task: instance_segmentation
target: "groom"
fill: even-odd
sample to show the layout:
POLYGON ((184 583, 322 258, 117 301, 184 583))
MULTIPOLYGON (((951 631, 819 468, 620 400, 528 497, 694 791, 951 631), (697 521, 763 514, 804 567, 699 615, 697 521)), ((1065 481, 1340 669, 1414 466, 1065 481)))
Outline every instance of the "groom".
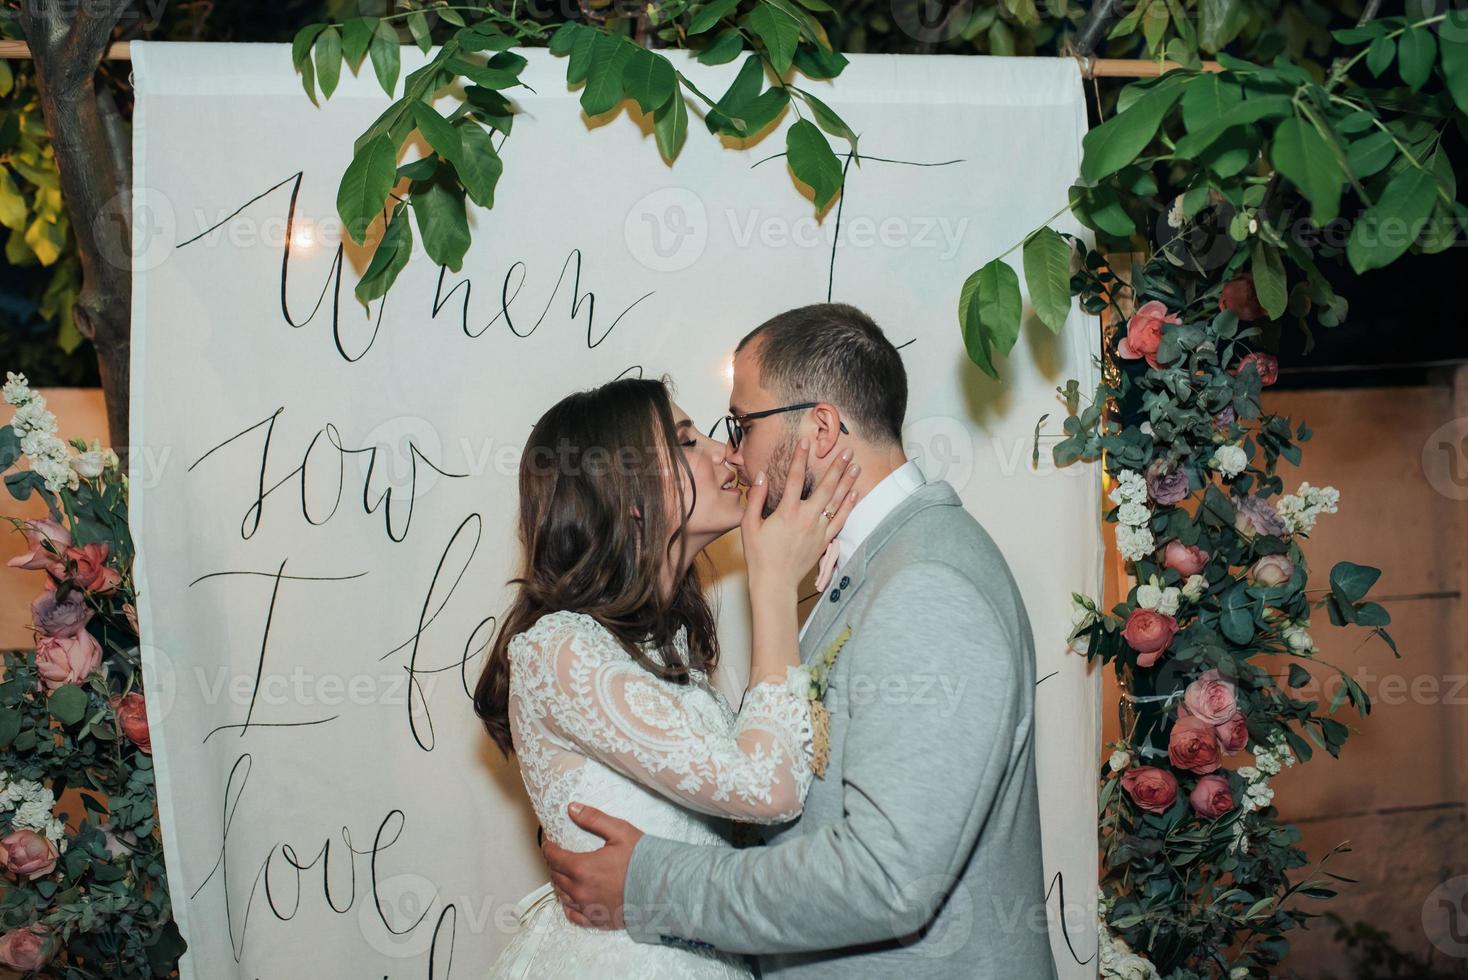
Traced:
POLYGON ((546 841, 544 854, 570 918, 584 925, 625 928, 635 940, 758 954, 763 976, 805 980, 898 977, 1051 980, 1055 975, 1046 921, 1034 755, 1034 648, 1026 610, 1004 557, 946 482, 929 482, 901 448, 908 380, 899 354, 872 320, 851 305, 819 304, 782 313, 751 332, 735 351, 728 458, 746 482, 761 470, 767 473, 766 517, 777 504, 799 439, 812 445, 806 493, 846 447, 861 467, 857 503, 820 570, 821 593, 800 634, 802 660, 809 663, 850 627, 823 700, 830 712, 830 755, 825 777, 814 779, 800 820, 761 830, 765 847, 694 846, 645 835, 629 823, 572 802, 571 820, 608 841, 598 850, 575 854, 546 841), (932 696, 933 691, 959 692, 957 699, 932 696))

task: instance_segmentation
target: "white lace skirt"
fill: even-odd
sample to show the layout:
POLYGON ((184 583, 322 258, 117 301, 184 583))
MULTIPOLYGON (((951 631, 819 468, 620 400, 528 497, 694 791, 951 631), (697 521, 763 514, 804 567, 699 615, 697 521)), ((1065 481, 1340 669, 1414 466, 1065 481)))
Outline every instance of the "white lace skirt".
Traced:
POLYGON ((490 969, 489 980, 698 980, 751 980, 753 975, 740 955, 636 942, 623 930, 602 930, 580 926, 568 920, 549 881, 523 898, 518 905, 520 928, 490 969))

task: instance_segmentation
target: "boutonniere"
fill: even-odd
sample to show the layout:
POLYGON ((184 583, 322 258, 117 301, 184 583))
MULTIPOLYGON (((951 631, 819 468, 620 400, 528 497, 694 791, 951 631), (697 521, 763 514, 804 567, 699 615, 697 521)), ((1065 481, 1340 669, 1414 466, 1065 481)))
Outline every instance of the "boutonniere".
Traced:
POLYGON ((823 778, 828 764, 830 743, 830 714, 823 701, 831 673, 842 648, 852 635, 851 627, 847 625, 830 645, 808 664, 803 664, 789 668, 787 675, 787 686, 794 694, 811 700, 812 742, 812 772, 818 777, 823 778))

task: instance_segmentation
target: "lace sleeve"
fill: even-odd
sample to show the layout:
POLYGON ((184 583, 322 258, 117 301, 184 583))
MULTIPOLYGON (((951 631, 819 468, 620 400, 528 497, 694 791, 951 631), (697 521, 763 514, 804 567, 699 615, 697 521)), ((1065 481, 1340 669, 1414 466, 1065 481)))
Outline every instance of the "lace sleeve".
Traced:
POLYGON ((537 638, 521 634, 530 668, 525 674, 536 678, 534 697, 544 705, 546 727, 587 755, 693 810, 751 822, 780 823, 799 816, 811 779, 811 735, 810 702, 777 683, 762 683, 749 690, 732 729, 709 691, 701 685, 680 685, 655 676, 635 663, 605 629, 588 618, 571 629, 556 629, 537 638))

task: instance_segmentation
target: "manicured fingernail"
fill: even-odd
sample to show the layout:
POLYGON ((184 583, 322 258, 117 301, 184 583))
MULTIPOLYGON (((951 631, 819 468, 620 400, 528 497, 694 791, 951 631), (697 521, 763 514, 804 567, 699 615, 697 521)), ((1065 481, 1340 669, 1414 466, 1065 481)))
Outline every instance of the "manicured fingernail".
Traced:
POLYGON ((763 486, 766 481, 766 475, 764 471, 760 471, 756 477, 755 482, 755 486, 763 486))
POLYGON ((801 439, 798 448, 802 451, 809 451, 809 441, 806 439, 801 439))
POLYGON ((572 815, 580 815, 583 806, 579 803, 573 802, 569 804, 569 810, 572 815))
POLYGON ((851 491, 848 496, 848 500, 855 501, 858 495, 856 491, 851 491))
POLYGON ((853 451, 849 448, 842 452, 841 457, 842 461, 849 461, 853 455, 853 451))
POLYGON ((859 474, 861 468, 859 464, 852 463, 849 467, 849 474, 854 475, 859 474))

